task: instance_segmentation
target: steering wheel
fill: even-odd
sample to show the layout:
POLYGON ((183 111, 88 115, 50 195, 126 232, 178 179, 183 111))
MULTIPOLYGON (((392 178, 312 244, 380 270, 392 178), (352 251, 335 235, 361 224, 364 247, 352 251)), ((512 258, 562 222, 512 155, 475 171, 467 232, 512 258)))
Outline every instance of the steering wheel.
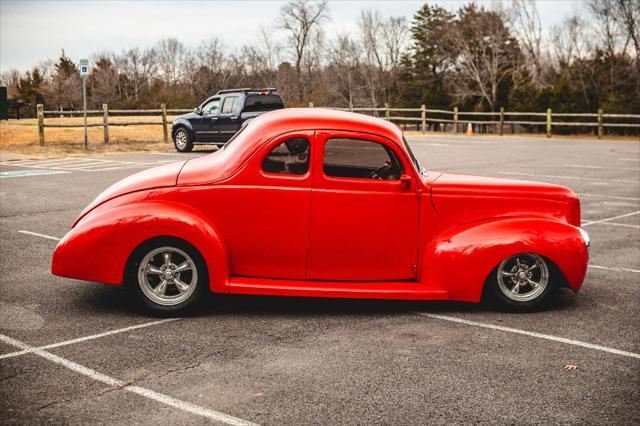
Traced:
POLYGON ((382 173, 390 169, 392 165, 392 164, 390 160, 386 160, 384 164, 380 167, 371 172, 368 176, 368 178, 373 179, 382 179, 382 173))

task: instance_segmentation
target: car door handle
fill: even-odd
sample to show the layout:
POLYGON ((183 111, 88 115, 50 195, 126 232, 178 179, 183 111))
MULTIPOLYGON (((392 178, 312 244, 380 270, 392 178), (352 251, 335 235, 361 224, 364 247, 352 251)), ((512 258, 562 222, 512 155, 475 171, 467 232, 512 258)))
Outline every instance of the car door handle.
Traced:
POLYGON ((232 119, 236 119, 239 117, 237 115, 233 115, 229 117, 232 119))

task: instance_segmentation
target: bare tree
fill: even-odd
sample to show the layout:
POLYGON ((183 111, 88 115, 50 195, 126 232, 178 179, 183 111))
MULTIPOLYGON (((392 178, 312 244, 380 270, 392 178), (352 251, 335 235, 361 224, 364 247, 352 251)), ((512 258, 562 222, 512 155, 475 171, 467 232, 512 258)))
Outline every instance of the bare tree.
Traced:
POLYGON ((168 87, 175 89, 177 85, 182 79, 184 70, 183 63, 185 59, 186 49, 182 42, 175 38, 166 38, 158 42, 156 49, 159 68, 163 78, 168 87))
POLYGON ((496 11, 488 11, 476 8, 473 3, 460 9, 460 18, 450 36, 452 45, 459 53, 455 63, 456 71, 453 86, 457 91, 457 95, 461 98, 476 96, 485 101, 491 110, 495 112, 499 88, 506 80, 512 76, 521 64, 521 54, 516 39, 512 37, 501 15, 496 11))
POLYGON ((289 44, 293 54, 296 73, 296 78, 298 86, 298 101, 302 101, 305 94, 305 86, 301 80, 303 62, 309 55, 305 56, 315 30, 322 25, 322 23, 329 19, 327 0, 322 0, 321 2, 313 3, 302 0, 297 0, 288 3, 282 7, 280 14, 280 27, 286 30, 289 35, 289 44))
POLYGON ((542 29, 540 17, 534 0, 514 0, 510 12, 511 14, 512 26, 519 40, 527 59, 527 64, 533 80, 538 87, 544 86, 543 76, 544 72, 542 62, 542 29))

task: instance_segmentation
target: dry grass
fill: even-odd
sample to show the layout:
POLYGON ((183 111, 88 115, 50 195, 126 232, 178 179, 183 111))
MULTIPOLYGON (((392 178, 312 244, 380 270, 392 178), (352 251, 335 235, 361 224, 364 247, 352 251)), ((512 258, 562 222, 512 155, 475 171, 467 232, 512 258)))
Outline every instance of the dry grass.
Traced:
MULTIPOLYGON (((37 119, 27 119, 13 120, 0 121, 0 150, 4 153, 28 154, 34 156, 60 156, 70 154, 84 154, 84 128, 45 128, 45 146, 40 146, 38 142, 37 119)), ((104 145, 103 127, 88 127, 88 137, 90 150, 87 154, 123 152, 160 151, 174 151, 173 143, 163 144, 162 125, 137 125, 133 126, 109 126, 110 145, 104 145)), ((144 121, 161 121, 160 116, 109 116, 109 123, 144 121)), ((70 118, 45 118, 45 125, 49 123, 82 124, 82 117, 70 118)), ((102 123, 102 117, 88 117, 88 123, 102 123)), ((168 116, 169 123, 173 121, 174 116, 168 116)))

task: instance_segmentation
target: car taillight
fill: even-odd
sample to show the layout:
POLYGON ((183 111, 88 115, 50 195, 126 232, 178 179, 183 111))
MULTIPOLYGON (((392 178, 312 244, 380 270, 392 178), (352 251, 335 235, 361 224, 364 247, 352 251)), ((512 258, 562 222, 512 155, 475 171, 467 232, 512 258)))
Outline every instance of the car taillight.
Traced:
POLYGON ((264 92, 260 92, 257 94, 262 95, 268 95, 269 93, 270 92, 262 91, 264 92))

